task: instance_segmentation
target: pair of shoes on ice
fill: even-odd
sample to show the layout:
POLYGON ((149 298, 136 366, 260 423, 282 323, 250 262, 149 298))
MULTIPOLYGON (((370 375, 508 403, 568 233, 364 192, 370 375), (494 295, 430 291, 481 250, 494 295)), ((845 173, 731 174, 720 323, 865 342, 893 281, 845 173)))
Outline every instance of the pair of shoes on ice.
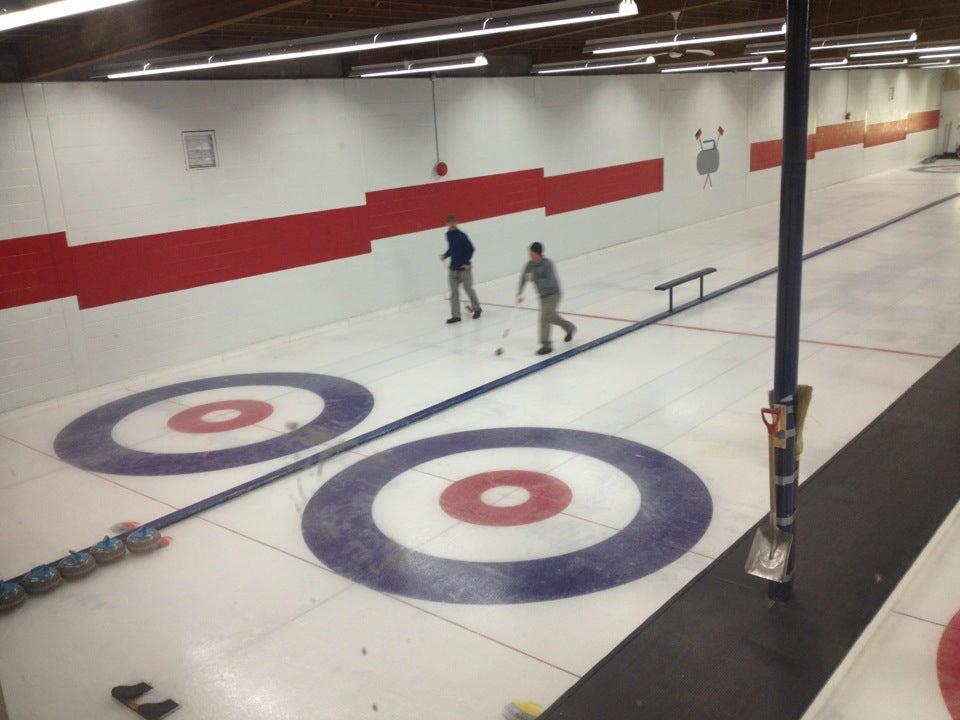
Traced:
MULTIPOLYGON (((478 308, 472 312, 472 319, 479 319, 482 313, 482 308, 478 308)), ((459 316, 457 317, 452 317, 447 320, 445 324, 454 324, 462 321, 459 316)))
MULTIPOLYGON (((541 346, 536 353, 538 355, 546 355, 552 353, 552 345, 548 343, 541 346)), ((576 332, 576 326, 572 330, 565 335, 564 340, 566 342, 571 342, 576 332)))

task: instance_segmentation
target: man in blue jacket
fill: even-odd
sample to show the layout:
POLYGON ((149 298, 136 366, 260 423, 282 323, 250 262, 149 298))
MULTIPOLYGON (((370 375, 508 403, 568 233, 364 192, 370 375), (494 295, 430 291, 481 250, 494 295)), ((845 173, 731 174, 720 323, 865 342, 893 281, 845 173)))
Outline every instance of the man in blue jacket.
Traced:
POLYGON ((480 302, 473 288, 472 282, 471 261, 474 251, 474 247, 466 234, 457 227, 456 217, 450 214, 447 218, 448 229, 446 236, 449 250, 441 256, 441 260, 450 259, 449 274, 451 317, 447 320, 447 324, 457 323, 461 321, 460 299, 459 288, 462 283, 470 302, 468 310, 472 311, 472 319, 478 319, 481 314, 480 302))

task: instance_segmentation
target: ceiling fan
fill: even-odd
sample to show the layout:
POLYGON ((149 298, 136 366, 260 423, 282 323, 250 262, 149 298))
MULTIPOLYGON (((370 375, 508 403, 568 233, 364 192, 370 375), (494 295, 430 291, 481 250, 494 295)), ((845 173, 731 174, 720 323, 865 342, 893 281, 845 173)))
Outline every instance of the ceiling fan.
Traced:
MULTIPOLYGON (((672 59, 679 59, 689 54, 691 55, 696 54, 711 57, 715 55, 714 51, 707 48, 694 48, 677 46, 666 51, 658 53, 654 53, 655 56, 668 56, 672 59)), ((670 13, 674 20, 674 31, 678 32, 678 21, 682 11, 677 10, 670 13)))

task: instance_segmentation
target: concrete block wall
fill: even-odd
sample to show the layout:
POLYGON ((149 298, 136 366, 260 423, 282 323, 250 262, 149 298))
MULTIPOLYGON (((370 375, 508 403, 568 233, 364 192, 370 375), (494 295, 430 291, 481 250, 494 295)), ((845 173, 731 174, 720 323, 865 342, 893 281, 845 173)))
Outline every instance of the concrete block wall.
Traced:
MULTIPOLYGON (((459 212, 479 247, 477 271, 480 281, 515 272, 530 241, 543 240, 554 258, 569 257, 778 199, 783 76, 775 71, 728 74, 521 78, 371 80, 206 81, 0 85, 0 411, 129 377, 440 293, 443 277, 436 255, 443 248, 442 216, 459 212), (215 130, 219 163, 216 169, 186 170, 181 131, 215 130), (719 142, 720 168, 707 179, 696 171, 701 142, 719 142), (433 172, 438 150, 451 172, 441 180, 433 172)), ((934 151, 938 131, 929 118, 940 109, 941 71, 898 70, 815 72, 812 85, 810 185, 814 188, 914 162, 934 151)))

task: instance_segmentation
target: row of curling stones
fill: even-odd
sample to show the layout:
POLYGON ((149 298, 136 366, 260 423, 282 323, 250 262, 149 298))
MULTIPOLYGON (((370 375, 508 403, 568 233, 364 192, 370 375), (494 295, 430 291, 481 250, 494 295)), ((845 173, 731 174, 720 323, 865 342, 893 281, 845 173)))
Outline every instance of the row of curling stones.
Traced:
POLYGON ((79 579, 92 573, 97 566, 112 563, 123 559, 128 551, 135 554, 144 554, 169 544, 170 539, 162 536, 159 531, 151 527, 138 527, 136 523, 124 523, 115 527, 124 530, 134 529, 127 537, 125 541, 107 536, 86 551, 72 551, 55 565, 46 564, 33 568, 21 578, 19 583, 0 581, 0 611, 12 610, 23 603, 27 594, 40 595, 51 591, 60 586, 64 578, 71 580, 79 579))

